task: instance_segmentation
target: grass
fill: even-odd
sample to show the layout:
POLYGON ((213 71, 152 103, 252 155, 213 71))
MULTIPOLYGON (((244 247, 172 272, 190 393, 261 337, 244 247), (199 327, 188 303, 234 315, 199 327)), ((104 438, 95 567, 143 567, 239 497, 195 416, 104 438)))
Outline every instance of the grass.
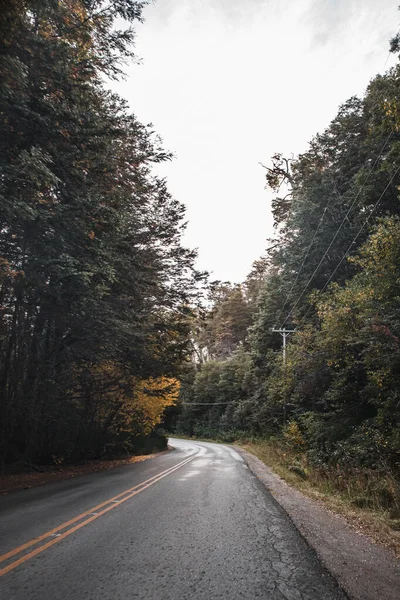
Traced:
POLYGON ((244 441, 236 442, 239 446, 255 455, 290 485, 296 488, 309 497, 323 502, 332 511, 340 514, 359 531, 369 536, 380 544, 395 551, 400 557, 400 493, 399 484, 391 475, 365 469, 351 469, 335 468, 323 469, 310 466, 301 452, 294 452, 275 440, 253 440, 248 442, 244 441))
MULTIPOLYGON (((399 484, 390 474, 383 474, 371 469, 316 468, 308 464, 304 453, 291 449, 290 445, 276 439, 264 439, 239 437, 234 443, 255 455, 291 486, 313 499, 323 502, 328 509, 343 516, 357 531, 369 536, 377 543, 391 549, 400 557, 400 491, 399 484)), ((192 437, 174 434, 173 437, 184 439, 218 443, 232 443, 232 440, 192 437)))

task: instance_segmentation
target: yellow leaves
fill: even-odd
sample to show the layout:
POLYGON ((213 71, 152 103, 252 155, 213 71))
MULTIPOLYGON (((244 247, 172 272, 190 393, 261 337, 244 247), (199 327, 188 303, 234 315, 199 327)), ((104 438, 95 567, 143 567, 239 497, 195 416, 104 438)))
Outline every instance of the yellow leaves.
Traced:
POLYGON ((400 113, 398 104, 397 99, 386 99, 383 104, 385 115, 390 118, 393 123, 393 126, 396 131, 400 131, 400 113))
POLYGON ((95 233, 92 229, 88 234, 89 239, 93 240, 95 237, 95 233))
POLYGON ((373 370, 371 369, 367 371, 368 380, 375 388, 375 394, 378 399, 383 399, 385 390, 389 383, 389 387, 393 379, 392 380, 393 374, 389 368, 379 368, 381 369, 373 370))
POLYGON ((179 398, 180 384, 178 380, 166 377, 151 378, 143 380, 138 379, 126 374, 118 365, 111 361, 104 361, 103 363, 90 366, 92 381, 92 394, 96 397, 98 409, 97 418, 101 423, 108 423, 112 418, 114 433, 123 432, 144 435, 150 434, 160 421, 166 407, 175 404, 179 398))
POLYGON ((135 408, 142 412, 146 422, 146 429, 150 432, 160 421, 163 413, 166 407, 176 404, 179 396, 180 384, 176 379, 162 377, 138 381, 135 385, 134 392, 134 404, 135 408))
POLYGON ((306 442, 297 422, 295 421, 290 421, 285 427, 283 435, 285 440, 288 444, 291 449, 297 450, 301 450, 306 447, 306 442))
POLYGON ((87 12, 84 5, 80 0, 63 0, 63 4, 65 4, 73 13, 74 17, 79 17, 79 19, 83 22, 87 17, 87 12))

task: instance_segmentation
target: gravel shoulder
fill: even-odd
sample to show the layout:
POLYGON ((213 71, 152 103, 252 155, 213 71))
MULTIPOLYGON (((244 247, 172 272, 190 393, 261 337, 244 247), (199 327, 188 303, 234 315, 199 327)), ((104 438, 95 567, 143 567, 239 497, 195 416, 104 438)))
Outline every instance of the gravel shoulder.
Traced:
POLYGON ((275 499, 284 509, 304 538, 315 551, 323 564, 334 576, 351 600, 398 600, 400 592, 400 562, 391 551, 377 545, 366 536, 354 530, 342 517, 331 512, 321 503, 307 497, 297 490, 291 487, 259 459, 242 448, 234 446, 235 450, 243 457, 249 468, 265 486, 275 499))

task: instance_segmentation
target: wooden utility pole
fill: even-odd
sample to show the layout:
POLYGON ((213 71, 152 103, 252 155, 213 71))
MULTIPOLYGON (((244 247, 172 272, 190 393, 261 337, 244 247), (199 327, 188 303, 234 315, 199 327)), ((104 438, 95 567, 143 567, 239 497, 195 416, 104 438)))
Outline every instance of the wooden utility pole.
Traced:
MULTIPOLYGON (((297 330, 296 329, 288 330, 290 329, 280 328, 274 328, 273 327, 272 332, 280 333, 282 335, 283 343, 283 363, 285 366, 286 362, 286 338, 289 334, 293 333, 297 330)), ((287 420, 287 406, 286 404, 282 406, 283 410, 283 423, 285 426, 285 424, 287 420)))
POLYGON ((273 327, 272 332, 280 333, 282 335, 283 341, 283 363, 286 364, 286 339, 287 335, 288 335, 295 332, 296 330, 297 329, 288 330, 290 329, 280 328, 274 328, 273 327))

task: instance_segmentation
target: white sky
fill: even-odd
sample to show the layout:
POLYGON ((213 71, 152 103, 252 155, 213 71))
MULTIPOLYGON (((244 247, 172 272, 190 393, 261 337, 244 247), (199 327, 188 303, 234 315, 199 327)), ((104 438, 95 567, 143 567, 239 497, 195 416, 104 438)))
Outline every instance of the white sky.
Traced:
MULTIPOLYGON (((397 31, 400 17, 397 11, 398 0, 158 0, 144 10, 145 24, 137 26, 136 52, 143 62, 126 67, 127 79, 111 86, 126 99, 141 122, 152 123, 163 139, 165 148, 175 153, 175 160, 161 167, 159 174, 166 175, 171 193, 187 207, 188 228, 184 243, 199 250, 198 268, 210 270, 214 279, 243 281, 253 263, 267 247, 266 239, 273 234, 268 192, 264 190, 264 171, 258 162, 267 163, 270 156, 278 151, 288 155, 303 151, 314 134, 324 129, 335 115, 339 105, 352 95, 362 94, 370 79, 378 72, 383 72, 390 40, 397 31)), ((386 69, 397 61, 392 55, 386 63, 386 69)))

